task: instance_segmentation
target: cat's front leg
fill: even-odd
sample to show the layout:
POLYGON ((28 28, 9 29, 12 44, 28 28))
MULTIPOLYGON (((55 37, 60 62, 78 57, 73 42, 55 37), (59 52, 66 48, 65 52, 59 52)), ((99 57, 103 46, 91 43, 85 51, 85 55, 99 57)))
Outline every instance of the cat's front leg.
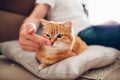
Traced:
POLYGON ((48 66, 47 64, 43 63, 41 63, 38 67, 39 70, 43 69, 48 66))

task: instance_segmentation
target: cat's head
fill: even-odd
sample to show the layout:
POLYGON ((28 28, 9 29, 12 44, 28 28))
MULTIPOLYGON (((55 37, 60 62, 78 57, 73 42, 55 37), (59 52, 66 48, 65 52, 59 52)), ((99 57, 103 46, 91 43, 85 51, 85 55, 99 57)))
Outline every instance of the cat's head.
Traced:
POLYGON ((57 22, 49 21, 42 19, 41 18, 41 22, 43 26, 42 36, 48 39, 52 42, 52 47, 59 49, 71 49, 72 48, 73 40, 72 27, 72 23, 70 21, 62 22, 57 22))

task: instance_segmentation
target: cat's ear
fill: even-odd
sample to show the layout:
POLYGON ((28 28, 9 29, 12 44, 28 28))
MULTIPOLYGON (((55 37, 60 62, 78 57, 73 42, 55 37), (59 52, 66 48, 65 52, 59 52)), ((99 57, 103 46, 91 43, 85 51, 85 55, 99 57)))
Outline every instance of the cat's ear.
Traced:
POLYGON ((72 31, 72 22, 71 21, 67 21, 63 23, 63 24, 67 30, 72 31))
POLYGON ((40 19, 41 22, 43 26, 45 26, 49 24, 49 21, 48 21, 44 19, 40 19))

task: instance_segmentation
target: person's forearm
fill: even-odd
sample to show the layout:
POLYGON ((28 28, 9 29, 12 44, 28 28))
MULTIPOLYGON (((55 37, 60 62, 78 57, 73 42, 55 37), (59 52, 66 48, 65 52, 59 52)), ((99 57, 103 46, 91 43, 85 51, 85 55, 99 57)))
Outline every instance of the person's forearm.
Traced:
POLYGON ((24 20, 23 24, 26 23, 34 23, 35 24, 37 28, 39 28, 41 21, 40 23, 40 19, 45 17, 49 9, 49 6, 45 4, 36 4, 35 8, 34 9, 30 15, 29 17, 24 20))

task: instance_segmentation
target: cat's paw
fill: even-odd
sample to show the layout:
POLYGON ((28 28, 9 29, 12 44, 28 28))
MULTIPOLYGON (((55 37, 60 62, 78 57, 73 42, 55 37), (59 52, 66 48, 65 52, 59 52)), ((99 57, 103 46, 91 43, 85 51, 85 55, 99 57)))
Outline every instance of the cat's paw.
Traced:
POLYGON ((45 64, 40 64, 38 67, 39 71, 40 70, 44 69, 47 65, 45 64))
POLYGON ((42 70, 44 67, 40 65, 38 66, 38 70, 42 70))

